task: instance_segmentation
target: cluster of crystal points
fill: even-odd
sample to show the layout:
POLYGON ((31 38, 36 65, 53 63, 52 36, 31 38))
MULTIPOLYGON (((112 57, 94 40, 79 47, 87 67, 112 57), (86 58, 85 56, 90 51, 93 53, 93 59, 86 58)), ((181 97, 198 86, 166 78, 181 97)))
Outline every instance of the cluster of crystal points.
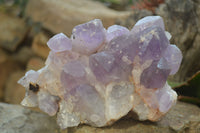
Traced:
POLYGON ((98 18, 89 22, 74 27, 71 38, 69 38, 62 33, 53 36, 47 43, 51 50, 46 61, 46 66, 37 71, 29 70, 18 82, 26 88, 26 95, 21 105, 32 107, 38 106, 43 111, 52 116, 57 114, 57 122, 61 128, 65 128, 79 125, 80 123, 84 123, 98 127, 105 126, 110 124, 124 116, 131 111, 137 114, 139 120, 146 120, 157 121, 176 103, 177 95, 166 82, 168 76, 176 73, 180 65, 182 58, 181 51, 174 45, 170 45, 169 41, 171 36, 164 28, 164 24, 162 18, 158 16, 148 16, 138 21, 131 31, 124 27, 117 25, 110 26, 107 30, 103 27, 102 23, 98 18))

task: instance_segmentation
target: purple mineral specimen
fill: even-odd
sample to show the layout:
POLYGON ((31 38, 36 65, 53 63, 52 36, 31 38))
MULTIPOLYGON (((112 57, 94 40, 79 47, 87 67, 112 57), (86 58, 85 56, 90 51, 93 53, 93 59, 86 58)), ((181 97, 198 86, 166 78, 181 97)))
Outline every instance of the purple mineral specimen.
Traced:
POLYGON ((146 120, 157 121, 161 117, 168 112, 171 107, 176 103, 177 95, 166 82, 168 76, 176 73, 180 66, 182 58, 181 51, 174 45, 170 45, 169 39, 172 37, 164 28, 164 22, 160 16, 149 16, 138 21, 131 31, 124 27, 117 25, 110 26, 107 30, 103 27, 102 22, 98 19, 79 25, 74 28, 70 39, 62 33, 53 36, 47 43, 51 50, 47 59, 45 67, 37 71, 28 71, 18 82, 26 88, 26 95, 21 105, 32 107, 38 106, 43 111, 52 116, 57 114, 57 122, 62 129, 79 125, 81 123, 85 123, 97 127, 109 125, 124 116, 131 111, 138 115, 139 120, 146 120))

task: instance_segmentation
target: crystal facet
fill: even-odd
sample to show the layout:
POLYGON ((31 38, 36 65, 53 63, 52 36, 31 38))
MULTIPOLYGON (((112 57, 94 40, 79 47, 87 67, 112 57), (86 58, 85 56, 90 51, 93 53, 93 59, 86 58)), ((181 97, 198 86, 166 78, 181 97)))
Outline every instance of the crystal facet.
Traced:
POLYGON ((70 39, 62 33, 58 34, 52 37, 47 43, 47 44, 52 51, 55 52, 61 52, 67 50, 71 50, 72 48, 72 43, 70 39))
POLYGON ((172 106, 176 103, 177 95, 166 82, 168 76, 176 73, 181 65, 182 55, 178 47, 170 44, 169 40, 171 36, 164 28, 164 22, 160 16, 149 16, 138 21, 131 31, 124 27, 117 25, 110 26, 107 30, 103 27, 102 22, 98 19, 79 25, 74 28, 70 39, 62 33, 53 36, 47 43, 51 50, 47 59, 45 67, 37 71, 30 70, 17 82, 26 88, 26 95, 21 105, 32 107, 38 106, 43 111, 52 116, 57 114, 57 119, 58 125, 62 128, 72 127, 84 123, 97 127, 109 125, 124 116, 131 111, 138 115, 139 120, 147 120, 156 121, 169 111, 172 106))

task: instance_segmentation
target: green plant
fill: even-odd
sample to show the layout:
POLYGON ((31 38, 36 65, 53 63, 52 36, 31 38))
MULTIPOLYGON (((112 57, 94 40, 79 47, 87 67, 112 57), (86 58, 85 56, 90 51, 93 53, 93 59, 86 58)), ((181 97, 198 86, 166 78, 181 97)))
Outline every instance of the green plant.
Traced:
POLYGON ((168 81, 169 84, 175 89, 179 96, 178 99, 182 101, 192 103, 197 105, 200 106, 200 71, 199 71, 194 75, 187 81, 183 83, 178 83, 170 82, 168 81))

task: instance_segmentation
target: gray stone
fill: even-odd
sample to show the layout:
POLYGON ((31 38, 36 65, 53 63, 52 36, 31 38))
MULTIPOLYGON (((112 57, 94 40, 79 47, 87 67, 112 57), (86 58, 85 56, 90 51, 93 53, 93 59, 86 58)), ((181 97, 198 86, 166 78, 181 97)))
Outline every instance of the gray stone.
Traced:
POLYGON ((33 0, 29 0, 29 1, 26 8, 26 15, 27 17, 31 17, 35 22, 41 22, 44 27, 55 33, 59 33, 62 32, 68 35, 70 35, 73 28, 75 26, 79 24, 84 23, 90 20, 97 18, 102 20, 103 21, 103 25, 107 27, 114 24, 114 22, 118 19, 124 19, 129 16, 130 12, 122 12, 113 10, 106 7, 101 3, 97 1, 89 0, 83 0, 79 1, 75 0, 43 0, 37 1, 33 0))
POLYGON ((164 127, 168 127, 174 131, 181 132, 192 132, 192 131, 200 132, 200 108, 194 105, 189 104, 181 102, 177 102, 177 105, 169 111, 169 112, 162 120, 157 123, 158 126, 164 127))
POLYGON ((141 122, 142 121, 133 120, 132 118, 128 117, 122 119, 110 126, 101 128, 97 128, 86 125, 79 125, 78 127, 74 127, 63 130, 60 130, 56 123, 55 117, 51 117, 42 113, 36 112, 18 105, 12 105, 8 104, 0 103, 0 129, 1 133, 151 133, 177 133, 175 132, 183 133, 187 132, 188 133, 200 133, 200 109, 196 106, 189 104, 178 102, 176 106, 170 110, 168 114, 162 118, 159 122, 151 122, 147 121, 141 122))
POLYGON ((58 132, 58 127, 55 120, 52 118, 44 114, 38 112, 32 111, 21 106, 17 105, 12 105, 8 104, 0 103, 0 129, 1 133, 54 133, 58 132))

